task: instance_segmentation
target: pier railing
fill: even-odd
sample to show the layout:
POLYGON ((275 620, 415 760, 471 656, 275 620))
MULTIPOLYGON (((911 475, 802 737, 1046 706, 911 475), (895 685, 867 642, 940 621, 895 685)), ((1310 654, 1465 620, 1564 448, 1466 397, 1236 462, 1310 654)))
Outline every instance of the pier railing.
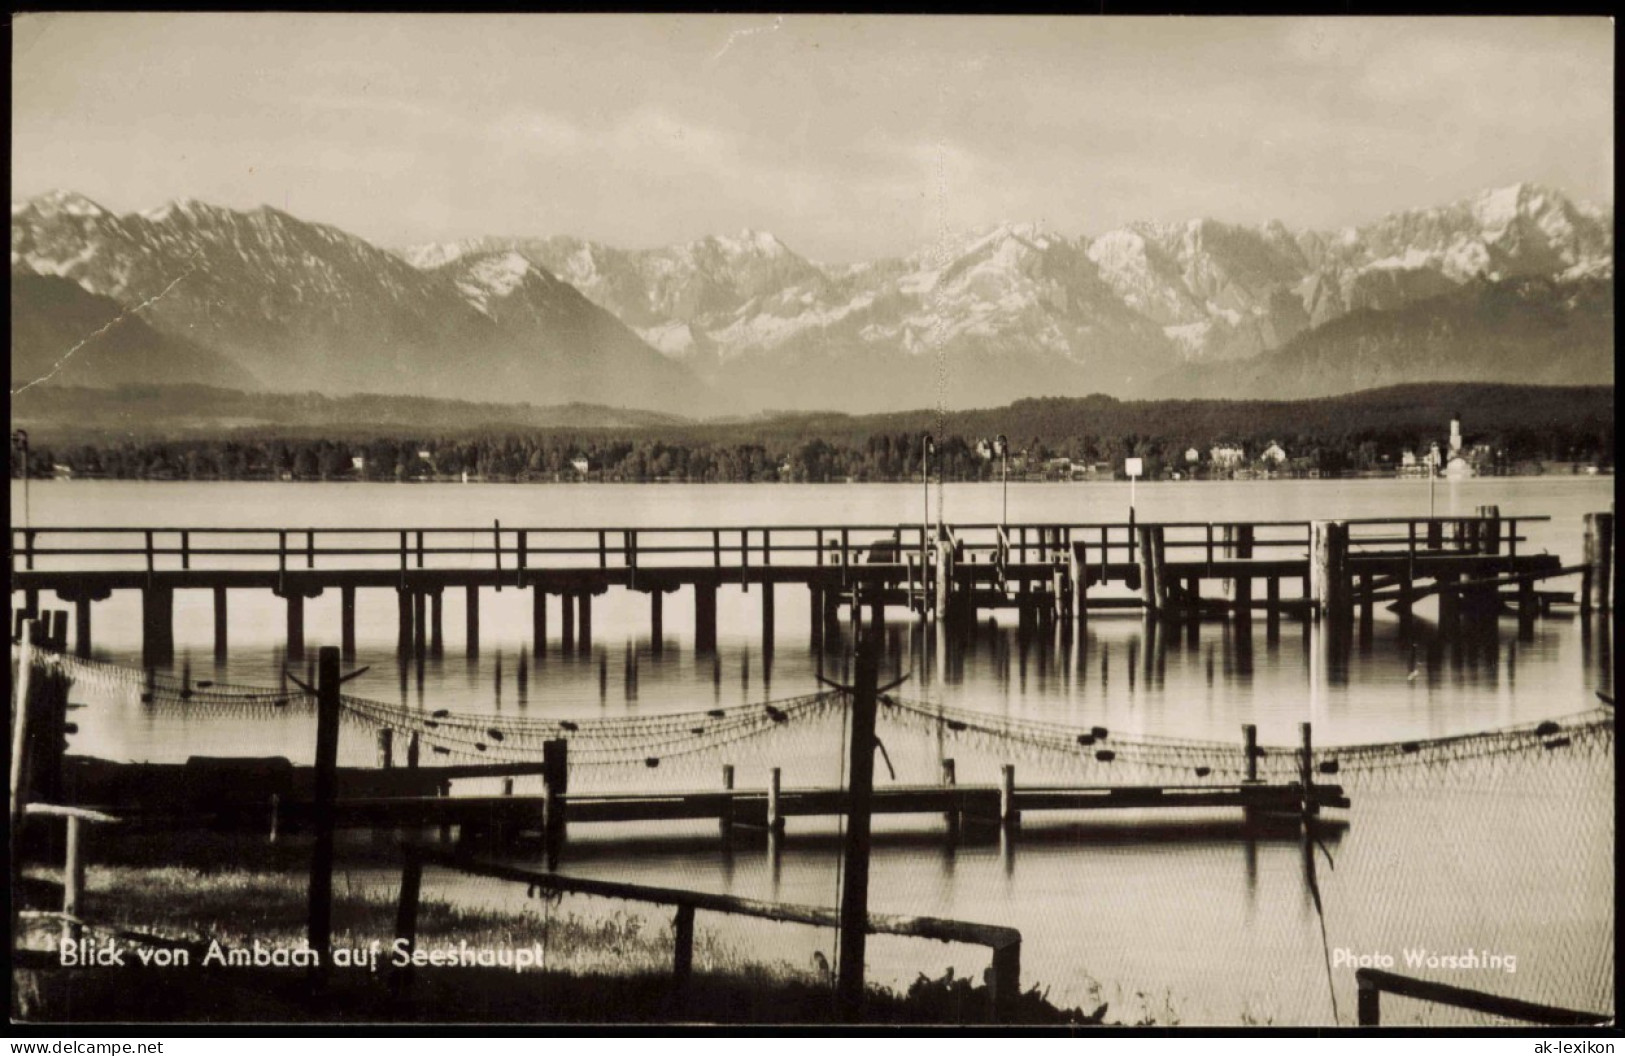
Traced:
MULTIPOLYGON (((679 1002, 690 985, 693 971, 694 927, 696 913, 702 911, 835 929, 840 922, 836 909, 742 898, 736 896, 571 876, 475 859, 410 843, 403 845, 404 862, 395 936, 415 945, 422 876, 425 864, 487 878, 525 884, 533 891, 570 893, 674 907, 673 991, 679 1002)), ((1011 1022, 1019 995, 1021 932, 1011 928, 941 918, 870 913, 867 921, 868 932, 984 946, 993 952, 989 977, 989 1011, 994 1022, 1011 1022)), ((393 983, 399 993, 411 984, 411 967, 403 967, 393 983)))
MULTIPOLYGON (((858 564, 911 564, 905 554, 933 556, 934 527, 916 524, 630 527, 625 526, 484 528, 222 527, 35 527, 11 529, 9 558, 12 571, 77 568, 159 571, 229 568, 275 569, 280 572, 341 568, 482 568, 521 575, 530 567, 632 570, 677 566, 739 569, 753 566, 847 567, 858 564)), ((954 524, 949 531, 961 560, 1010 566, 1068 561, 1075 550, 1091 566, 1137 561, 1135 522, 1092 523, 954 524)), ((1550 518, 1529 516, 1512 518, 1402 518, 1349 520, 1351 553, 1451 553, 1517 555, 1521 525, 1550 518)), ((1212 562, 1233 558, 1303 555, 1311 545, 1309 521, 1201 522, 1161 522, 1170 560, 1212 562)))

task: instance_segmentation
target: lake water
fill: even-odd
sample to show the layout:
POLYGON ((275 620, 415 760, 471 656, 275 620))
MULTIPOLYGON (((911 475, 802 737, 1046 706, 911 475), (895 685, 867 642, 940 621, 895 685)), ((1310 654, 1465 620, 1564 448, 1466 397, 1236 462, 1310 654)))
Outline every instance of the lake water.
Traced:
MULTIPOLYGON (((1353 970, 1336 951, 1391 954, 1405 973, 1404 950, 1498 955, 1497 967, 1418 968, 1410 973, 1567 1007, 1613 1008, 1613 762, 1605 758, 1551 752, 1349 786, 1354 805, 1323 838, 1311 887, 1299 837, 1246 839, 1234 817, 1125 817, 1079 824, 1031 816, 1016 839, 947 846, 938 820, 878 820, 870 908, 1006 924, 1024 932, 1023 978, 1063 1004, 1111 1003, 1114 1021, 1328 1023, 1352 1020, 1353 970)), ((1440 737, 1582 712, 1612 683, 1610 624, 1554 616, 1521 641, 1511 620, 1489 641, 1441 641, 1424 606, 1410 640, 1380 607, 1373 636, 1330 664, 1316 626, 1289 619, 1271 636, 1261 615, 1245 631, 1218 621, 1149 636, 1138 615, 1092 615, 1081 635, 1022 643, 1011 622, 985 621, 941 678, 924 635, 900 612, 889 621, 883 670, 912 675, 900 694, 1003 716, 1147 735, 1238 741, 1242 723, 1257 723, 1262 743, 1290 745, 1308 720, 1322 746, 1440 737)), ((775 649, 762 649, 758 588, 721 590, 716 654, 693 653, 691 591, 667 596, 663 649, 651 647, 647 596, 615 589, 594 601, 594 645, 585 655, 531 658, 529 591, 483 592, 480 654, 463 650, 461 592, 447 592, 445 657, 398 665, 393 591, 359 591, 356 694, 414 707, 575 719, 689 711, 803 695, 843 669, 844 640, 813 656, 805 591, 778 587, 775 649)), ((922 513, 919 485, 434 485, 33 482, 26 501, 33 526, 468 527, 471 544, 492 526, 915 524, 922 513)), ((715 827, 577 826, 564 865, 579 873, 821 904, 837 901, 837 828, 795 818, 777 857, 759 843, 720 841, 715 827)), ((1304 520, 1428 515, 1428 484, 1411 480, 1140 484, 1132 496, 1141 521, 1304 520)), ((193 754, 312 755, 310 724, 298 718, 199 717, 110 704, 80 710, 74 750, 117 759, 179 760, 193 754)), ((1498 504, 1504 517, 1550 515, 1526 526, 1522 549, 1579 561, 1583 513, 1609 508, 1613 478, 1558 477, 1440 482, 1431 500, 1440 517, 1498 504)), ((201 678, 271 686, 285 669, 283 604, 265 592, 232 592, 230 660, 215 664, 209 592, 176 594, 176 667, 201 678)), ((735 764, 740 787, 760 786, 777 765, 787 786, 840 780, 842 723, 831 714, 678 771, 584 772, 572 787, 654 783, 715 786, 722 761, 735 764)), ((881 732, 899 782, 935 782, 943 756, 955 757, 961 782, 994 782, 1000 763, 1015 763, 1019 782, 1077 777, 1057 760, 995 743, 884 723, 881 732)), ((1127 519, 1128 484, 1011 484, 1010 521, 1079 523, 1127 519)), ((987 955, 915 940, 871 939, 871 976, 905 986, 918 972, 979 971, 987 955)), ((833 943, 827 931, 701 917, 720 943, 801 966, 833 943)), ((128 591, 96 606, 96 656, 121 663, 139 662, 139 599, 128 591)), ((994 522, 1002 510, 998 485, 948 485, 941 499, 947 522, 994 522)), ((306 603, 308 646, 337 642, 337 591, 306 603)), ((500 903, 514 893, 440 877, 425 892, 500 903)), ((1416 1003, 1385 999, 1386 1021, 1458 1021, 1416 1003)), ((347 761, 369 763, 374 747, 348 729, 340 748, 347 761)), ((23 517, 23 486, 12 482, 13 525, 23 517)), ((389 878, 357 870, 353 882, 389 884, 389 878)))

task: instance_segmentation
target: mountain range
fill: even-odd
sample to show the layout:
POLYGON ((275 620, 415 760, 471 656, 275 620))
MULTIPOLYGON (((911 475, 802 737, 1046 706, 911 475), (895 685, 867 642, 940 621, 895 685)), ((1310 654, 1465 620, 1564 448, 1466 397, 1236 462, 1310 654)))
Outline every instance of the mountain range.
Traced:
POLYGON ((1556 190, 1522 183, 1329 233, 1216 222, 1136 223, 1093 237, 1069 237, 1035 224, 1009 224, 941 241, 907 256, 831 266, 804 258, 771 234, 750 230, 657 249, 627 250, 560 234, 548 238, 488 237, 393 250, 268 207, 244 213, 188 200, 120 217, 76 194, 58 191, 12 205, 13 377, 32 380, 107 314, 135 308, 75 355, 121 366, 73 375, 73 384, 184 380, 281 391, 374 392, 555 404, 579 401, 701 417, 772 409, 864 412, 910 407, 986 407, 1040 395, 1304 397, 1420 380, 1613 383, 1613 212, 1571 200, 1556 190), (123 327, 142 334, 139 356, 108 343, 123 327), (76 304, 63 279, 91 298, 76 304))

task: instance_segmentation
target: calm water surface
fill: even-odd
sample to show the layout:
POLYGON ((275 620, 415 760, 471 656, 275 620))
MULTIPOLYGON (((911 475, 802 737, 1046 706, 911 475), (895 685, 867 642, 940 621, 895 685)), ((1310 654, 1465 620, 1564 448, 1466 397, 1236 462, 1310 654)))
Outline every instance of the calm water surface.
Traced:
MULTIPOLYGON (((1354 1006, 1353 967, 1326 964, 1337 948, 1402 956, 1406 948, 1513 955, 1517 969, 1417 970, 1418 975, 1572 1007, 1613 1007, 1613 761, 1545 754, 1488 768, 1420 775, 1351 793, 1355 805, 1314 851, 1318 912, 1298 836, 1246 840, 1231 817, 1113 819, 1081 825, 1032 817, 1016 839, 946 847, 939 821, 879 821, 871 908, 1009 924, 1024 931, 1023 976, 1066 1004, 1110 1001, 1113 1019, 1200 1022, 1348 1023, 1354 1006)), ((1564 617, 1544 620, 1522 641, 1512 620, 1485 642, 1441 641, 1424 606, 1412 640, 1380 608, 1374 634, 1341 659, 1329 658, 1315 626, 1288 619, 1272 637, 1261 616, 1245 631, 1221 622, 1150 634, 1138 616, 1094 616, 1074 639, 1020 642, 1010 622, 985 621, 962 654, 940 668, 922 633, 899 612, 888 622, 886 668, 913 676, 901 693, 1002 715, 1145 734, 1238 741, 1241 723, 1257 723, 1263 743, 1291 744, 1306 719, 1323 745, 1436 737, 1575 713, 1611 686, 1611 626, 1564 617)), ((594 645, 586 655, 531 658, 528 591, 483 592, 480 654, 465 655, 461 591, 447 592, 445 657, 403 667, 396 662, 393 591, 358 592, 359 665, 373 664, 353 692, 407 706, 573 718, 687 711, 808 694, 819 671, 839 675, 846 641, 812 655, 805 590, 779 586, 774 649, 761 643, 759 587, 721 591, 717 653, 694 655, 690 592, 667 596, 663 650, 651 648, 647 596, 615 589, 594 600, 594 645)), ((465 527, 476 546, 492 526, 914 524, 923 512, 919 485, 770 486, 434 485, 34 482, 26 499, 34 526, 465 527)), ((822 904, 837 900, 838 830, 798 818, 776 857, 759 843, 721 844, 714 827, 576 827, 565 867, 583 873, 822 904)), ((1134 492, 1140 520, 1205 521, 1427 516, 1430 499, 1425 482, 1300 482, 1144 484, 1134 492)), ((111 705, 81 711, 74 750, 120 759, 178 760, 194 754, 282 754, 304 763, 312 752, 309 724, 293 718, 200 718, 111 705)), ((1524 549, 1579 560, 1583 514, 1612 503, 1612 478, 1556 477, 1439 483, 1432 500, 1440 517, 1498 504, 1504 516, 1550 515, 1525 527, 1524 549)), ((231 594, 231 658, 215 664, 209 592, 176 594, 176 667, 201 678, 274 685, 285 668, 282 603, 262 591, 231 594)), ((735 764, 740 786, 761 785, 773 765, 790 785, 839 781, 842 728, 836 714, 658 777, 688 787, 715 785, 721 762, 735 764)), ((961 782, 995 781, 1000 763, 1015 762, 1019 781, 1074 778, 1062 764, 993 743, 882 727, 898 782, 935 781, 943 756, 956 758, 961 782)), ((1095 522, 1127 519, 1128 485, 1010 485, 1011 521, 1095 522)), ((986 954, 908 940, 873 939, 869 956, 875 977, 905 985, 919 972, 980 971, 986 954)), ((813 929, 707 920, 721 942, 802 966, 833 937, 813 929)), ((139 661, 139 598, 129 591, 95 607, 97 657, 139 661)), ((997 522, 1002 499, 997 485, 948 485, 941 500, 948 522, 997 522)), ((306 603, 307 645, 337 642, 337 591, 306 603)), ((441 877, 439 889, 458 898, 501 903, 516 893, 441 877)), ((654 773, 584 772, 573 785, 650 784, 654 773)), ((1398 1000, 1385 1002, 1385 1019, 1448 1021, 1448 1016, 1398 1000)), ((368 763, 373 746, 347 729, 344 757, 368 763)), ((13 524, 23 517, 22 485, 12 483, 13 524)), ((389 884, 389 878, 358 870, 354 882, 389 884)))

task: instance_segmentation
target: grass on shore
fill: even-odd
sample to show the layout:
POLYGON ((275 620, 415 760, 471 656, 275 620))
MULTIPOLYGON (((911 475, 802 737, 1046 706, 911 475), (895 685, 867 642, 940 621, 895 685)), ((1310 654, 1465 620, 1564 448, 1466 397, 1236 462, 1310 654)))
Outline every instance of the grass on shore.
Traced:
MULTIPOLYGON (((379 970, 334 967, 325 999, 312 998, 304 969, 206 966, 195 951, 190 968, 142 966, 131 953, 125 967, 19 970, 13 976, 13 1015, 41 1022, 626 1022, 817 1023, 832 1019, 831 981, 826 973, 730 947, 702 926, 695 931, 695 977, 681 999, 672 994, 673 929, 667 913, 640 914, 619 908, 599 915, 530 907, 508 910, 460 905, 425 894, 418 915, 418 944, 422 950, 466 941, 470 948, 513 949, 541 943, 546 956, 540 969, 420 966, 406 998, 392 995, 387 960, 395 929, 396 895, 393 885, 351 887, 339 879, 333 895, 334 949, 385 947, 379 970)), ((87 876, 86 917, 99 926, 227 949, 299 947, 305 939, 308 847, 216 833, 189 833, 176 839, 113 838, 98 846, 87 876)), ((922 974, 906 993, 870 986, 865 1019, 882 1023, 976 1023, 988 1020, 988 988, 949 972, 937 979, 922 974)), ((1020 996, 1018 1022, 1055 1025, 1101 1023, 1105 1010, 1058 1009, 1034 988, 1020 996)), ((55 870, 33 870, 21 896, 39 909, 55 905, 55 870)), ((42 949, 55 935, 41 927, 30 945, 42 949)), ((377 848, 379 867, 393 860, 393 852, 377 848)))

